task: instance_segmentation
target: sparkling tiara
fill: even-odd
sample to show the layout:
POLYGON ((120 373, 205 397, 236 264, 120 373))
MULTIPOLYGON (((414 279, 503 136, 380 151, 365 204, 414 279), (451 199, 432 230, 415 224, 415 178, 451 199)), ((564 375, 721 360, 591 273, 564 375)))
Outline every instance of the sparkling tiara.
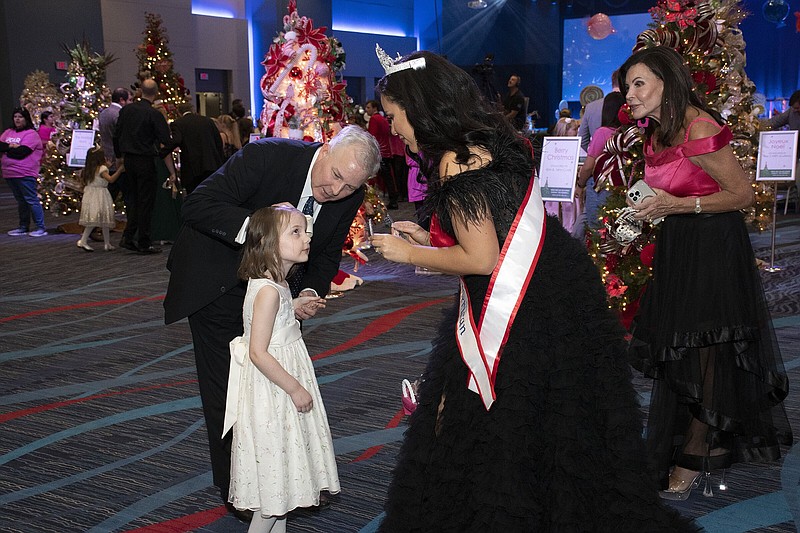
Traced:
POLYGON ((397 58, 393 60, 377 43, 376 46, 376 54, 387 76, 396 72, 408 69, 412 69, 416 70, 425 68, 426 64, 425 58, 418 58, 403 62, 397 63, 395 62, 401 59, 399 52, 397 58))

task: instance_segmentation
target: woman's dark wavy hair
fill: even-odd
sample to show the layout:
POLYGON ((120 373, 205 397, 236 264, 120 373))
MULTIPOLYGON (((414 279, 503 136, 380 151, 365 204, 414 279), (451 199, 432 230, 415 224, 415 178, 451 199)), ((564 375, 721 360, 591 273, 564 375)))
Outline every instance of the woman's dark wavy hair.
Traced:
POLYGON ((12 128, 13 126, 13 116, 16 114, 21 114, 26 121, 26 125, 22 129, 16 131, 23 131, 29 129, 34 129, 34 125, 30 114, 28 110, 22 107, 15 107, 12 112, 12 128))
POLYGON ((603 103, 601 119, 601 126, 605 127, 618 128, 621 124, 619 117, 619 110, 625 103, 625 98, 620 92, 614 91, 605 96, 603 103))
POLYGON ((420 154, 408 154, 419 163, 422 175, 431 183, 439 179, 438 165, 444 153, 451 151, 455 153, 457 162, 466 164, 471 155, 469 148, 474 146, 486 149, 496 160, 499 156, 497 148, 516 143, 530 157, 529 151, 503 115, 489 107, 471 76, 442 57, 427 51, 420 51, 409 54, 397 62, 403 62, 422 57, 426 62, 426 66, 420 70, 407 69, 384 76, 379 82, 376 89, 380 96, 389 99, 405 110, 409 122, 413 129, 420 154))
POLYGON ((694 91, 692 81, 689 70, 683 62, 683 57, 673 49, 665 46, 656 46, 640 50, 630 56, 620 68, 620 86, 623 94, 627 94, 629 88, 627 84, 627 73, 634 65, 643 64, 649 68, 664 84, 663 90, 659 126, 657 130, 652 123, 645 134, 649 137, 655 135, 659 143, 664 146, 671 146, 672 141, 682 129, 687 107, 693 106, 703 110, 710 114, 718 123, 724 124, 718 112, 709 109, 694 91))

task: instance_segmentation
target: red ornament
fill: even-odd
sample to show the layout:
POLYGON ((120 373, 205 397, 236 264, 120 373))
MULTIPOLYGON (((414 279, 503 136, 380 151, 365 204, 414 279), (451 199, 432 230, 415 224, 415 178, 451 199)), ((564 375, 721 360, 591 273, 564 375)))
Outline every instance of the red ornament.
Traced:
POLYGON ((630 108, 627 103, 621 106, 618 112, 618 117, 620 124, 626 126, 634 123, 631 117, 631 113, 630 108))
POLYGON ((706 83, 708 87, 708 89, 707 93, 709 93, 715 90, 717 86, 716 82, 716 78, 712 73, 708 73, 707 77, 706 78, 706 83))
POLYGON ((184 78, 180 77, 178 77, 178 83, 180 86, 184 86, 185 85, 185 81, 184 78))
POLYGON ((146 51, 148 55, 152 57, 156 55, 157 50, 155 46, 152 44, 148 44, 146 48, 146 51))
POLYGON ((635 300, 630 302, 627 306, 625 310, 621 311, 619 315, 620 321, 622 325, 626 330, 626 331, 630 331, 633 319, 634 319, 638 312, 640 300, 640 297, 635 300))
POLYGON ((648 267, 648 268, 652 267, 655 249, 655 244, 651 243, 643 247, 640 253, 640 260, 644 266, 648 267))
POLYGON ((313 142, 314 140, 314 138, 308 135, 304 135, 303 140, 304 141, 309 142, 313 142))
POLYGON ((291 78, 296 79, 300 79, 302 76, 302 71, 299 67, 295 66, 290 70, 289 75, 291 78))
POLYGON ((617 267, 619 263, 619 256, 615 254, 608 254, 606 257, 606 270, 609 272, 613 272, 617 267))
POLYGON ((161 83, 159 86, 160 90, 161 90, 162 94, 167 92, 168 88, 168 87, 165 83, 161 83))

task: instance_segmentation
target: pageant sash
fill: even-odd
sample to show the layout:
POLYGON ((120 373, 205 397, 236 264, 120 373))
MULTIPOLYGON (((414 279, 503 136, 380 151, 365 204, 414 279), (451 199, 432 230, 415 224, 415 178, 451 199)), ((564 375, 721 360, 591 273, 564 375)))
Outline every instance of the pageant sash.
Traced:
POLYGON ((487 412, 495 400, 494 384, 503 348, 539 258, 545 234, 545 212, 538 181, 532 177, 527 192, 503 245, 498 262, 491 276, 489 286, 484 300, 480 321, 476 324, 473 315, 468 292, 462 276, 460 283, 459 317, 456 326, 456 336, 461 356, 470 371, 468 388, 480 395, 487 412))

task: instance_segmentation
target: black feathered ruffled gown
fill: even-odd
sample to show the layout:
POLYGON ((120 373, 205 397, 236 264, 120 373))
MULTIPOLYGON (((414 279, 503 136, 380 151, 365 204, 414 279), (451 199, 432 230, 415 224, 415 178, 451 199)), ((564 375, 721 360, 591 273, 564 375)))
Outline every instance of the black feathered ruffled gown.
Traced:
MULTIPOLYGON (((574 532, 578 531, 653 532, 691 531, 697 529, 660 503, 654 478, 648 471, 642 436, 642 417, 626 360, 623 331, 608 308, 600 278, 582 243, 570 237, 556 219, 548 218, 544 243, 537 266, 515 320, 497 372, 495 403, 487 413, 479 396, 467 389, 468 374, 455 342, 455 308, 445 317, 420 387, 418 408, 411 417, 386 503, 386 516, 379 529, 384 532, 574 532), (437 418, 437 410, 444 395, 443 409, 437 418)), ((430 187, 428 201, 442 228, 451 234, 453 217, 476 221, 485 210, 491 211, 501 245, 527 188, 532 164, 525 150, 506 152, 483 169, 463 173, 430 187)), ((480 313, 490 277, 474 275, 465 277, 476 320, 480 313)))

